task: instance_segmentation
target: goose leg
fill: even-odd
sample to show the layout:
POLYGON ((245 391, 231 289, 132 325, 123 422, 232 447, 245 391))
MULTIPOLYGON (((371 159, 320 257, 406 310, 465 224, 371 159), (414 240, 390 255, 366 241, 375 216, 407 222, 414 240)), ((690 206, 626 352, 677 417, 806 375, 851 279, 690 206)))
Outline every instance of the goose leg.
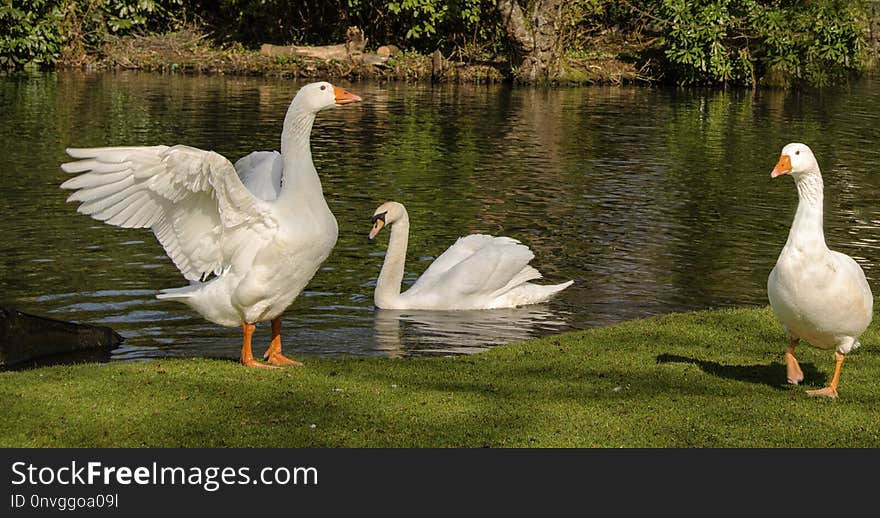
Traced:
POLYGON ((804 376, 802 371, 794 354, 794 349, 799 340, 796 338, 792 338, 786 350, 785 355, 787 378, 788 383, 795 385, 799 384, 799 382, 803 380, 804 376))
POLYGON ((806 394, 818 396, 824 396, 833 398, 837 398, 838 396, 837 388, 842 365, 845 358, 845 355, 839 352, 835 351, 835 356, 836 362, 835 369, 830 385, 822 389, 812 390, 808 390, 806 394))
POLYGON ((266 365, 256 361, 253 357, 251 343, 253 333, 255 329, 255 325, 243 321, 242 326, 243 338, 240 362, 247 367, 266 368, 277 368, 270 365, 266 365))
POLYGON ((264 359, 268 360, 268 362, 274 365, 292 365, 299 366, 303 365, 301 362, 295 361, 288 358, 282 354, 281 339, 280 335, 281 331, 281 317, 279 316, 272 320, 272 339, 269 347, 264 355, 264 359))

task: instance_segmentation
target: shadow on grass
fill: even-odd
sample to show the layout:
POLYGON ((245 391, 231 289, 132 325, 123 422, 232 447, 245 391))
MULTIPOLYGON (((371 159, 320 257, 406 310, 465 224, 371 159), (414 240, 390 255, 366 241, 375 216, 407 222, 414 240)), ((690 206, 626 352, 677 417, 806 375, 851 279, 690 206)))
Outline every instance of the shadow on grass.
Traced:
MULTIPOLYGON (((780 363, 775 363, 768 365, 725 365, 717 362, 692 358, 671 354, 659 354, 656 359, 656 363, 688 363, 696 365, 705 373, 723 378, 765 385, 779 389, 791 386, 786 380, 786 367, 780 363)), ((800 363, 806 381, 811 385, 823 386, 827 381, 827 376, 821 372, 811 363, 800 363)))

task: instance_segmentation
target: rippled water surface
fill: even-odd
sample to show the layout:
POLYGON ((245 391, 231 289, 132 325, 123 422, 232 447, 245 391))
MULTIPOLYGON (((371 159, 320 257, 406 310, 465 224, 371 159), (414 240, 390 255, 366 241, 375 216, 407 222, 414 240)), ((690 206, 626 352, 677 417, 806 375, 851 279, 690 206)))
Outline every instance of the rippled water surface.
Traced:
MULTIPOLYGON (((737 305, 766 305, 766 279, 786 238, 798 198, 790 176, 771 181, 769 174, 784 144, 799 140, 814 148, 826 181, 826 235, 829 246, 857 257, 877 293, 880 228, 880 81, 865 78, 854 85, 821 92, 718 91, 636 87, 534 88, 363 83, 341 84, 364 98, 362 103, 321 113, 312 132, 313 157, 341 231, 335 251, 284 317, 284 348, 294 356, 448 354, 470 352, 528 338, 670 312, 737 305), (405 203, 411 215, 411 232, 405 284, 410 283, 460 235, 479 232, 516 237, 535 251, 534 263, 550 283, 574 278, 575 284, 549 303, 510 310, 455 312, 376 311, 371 296, 387 242, 387 232, 372 244, 367 239, 373 209, 389 198, 405 203)), ((234 160, 254 150, 278 150, 281 121, 301 81, 133 74, 60 74, 0 76, 0 231, 0 303, 59 319, 110 325, 127 339, 110 357, 123 360, 176 356, 238 357, 241 331, 209 324, 184 305, 154 299, 157 290, 186 284, 149 231, 114 228, 78 214, 58 185, 67 177, 59 168, 67 146, 183 144, 214 150, 234 160)), ((270 332, 266 323, 257 328, 255 351, 261 352, 270 332)))

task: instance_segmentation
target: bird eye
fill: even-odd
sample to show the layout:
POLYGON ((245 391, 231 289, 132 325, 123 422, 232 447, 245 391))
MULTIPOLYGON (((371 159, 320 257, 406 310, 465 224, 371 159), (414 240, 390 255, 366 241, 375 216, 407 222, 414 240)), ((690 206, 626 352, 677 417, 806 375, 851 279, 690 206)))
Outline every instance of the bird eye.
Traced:
POLYGON ((325 90, 326 89, 326 85, 321 85, 320 88, 321 90, 325 90))
POLYGON ((798 155, 800 154, 800 152, 798 149, 795 154, 798 155))

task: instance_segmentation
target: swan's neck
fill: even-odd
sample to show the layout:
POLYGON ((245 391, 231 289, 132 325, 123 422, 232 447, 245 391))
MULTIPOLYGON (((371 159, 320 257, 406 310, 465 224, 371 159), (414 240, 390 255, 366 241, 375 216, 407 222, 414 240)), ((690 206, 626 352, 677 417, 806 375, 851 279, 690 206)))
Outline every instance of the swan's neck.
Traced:
POLYGON ((374 297, 376 307, 393 307, 401 295, 401 285, 404 275, 405 260, 408 244, 409 221, 407 216, 404 212, 404 216, 391 225, 389 243, 381 271, 377 281, 374 297))
POLYGON ((310 111, 302 110, 295 101, 290 107, 284 121, 281 138, 281 151, 283 162, 283 180, 281 189, 278 199, 279 205, 286 207, 299 207, 317 204, 316 208, 326 207, 321 183, 312 161, 310 146, 310 135, 316 114, 310 111))
POLYGON ((823 182, 820 172, 815 170, 815 174, 807 174, 795 179, 799 197, 798 207, 790 231, 787 246, 792 246, 802 251, 813 250, 820 250, 824 252, 827 248, 824 237, 823 224, 823 182))

